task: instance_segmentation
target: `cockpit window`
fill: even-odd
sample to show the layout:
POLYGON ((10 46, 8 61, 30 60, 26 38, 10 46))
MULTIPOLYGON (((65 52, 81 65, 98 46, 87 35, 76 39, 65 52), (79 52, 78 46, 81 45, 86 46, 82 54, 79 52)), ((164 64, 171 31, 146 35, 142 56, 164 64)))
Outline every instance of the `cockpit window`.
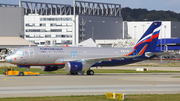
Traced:
POLYGON ((10 54, 15 54, 17 50, 15 50, 10 54))
POLYGON ((24 52, 22 50, 19 50, 12 52, 16 55, 24 55, 24 52))

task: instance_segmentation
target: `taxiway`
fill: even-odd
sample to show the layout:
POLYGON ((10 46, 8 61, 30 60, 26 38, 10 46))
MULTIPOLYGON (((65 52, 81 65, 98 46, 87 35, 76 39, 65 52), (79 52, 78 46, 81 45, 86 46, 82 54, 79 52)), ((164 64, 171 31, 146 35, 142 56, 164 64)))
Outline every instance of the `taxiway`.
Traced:
POLYGON ((39 76, 10 76, 0 75, 0 97, 18 97, 39 96, 52 96, 73 95, 95 95, 104 94, 107 92, 125 93, 128 94, 161 94, 180 93, 180 78, 171 78, 175 76, 180 76, 180 73, 138 73, 140 74, 134 73, 118 73, 116 74, 96 74, 92 76, 86 75, 77 75, 55 74, 43 74, 39 76))

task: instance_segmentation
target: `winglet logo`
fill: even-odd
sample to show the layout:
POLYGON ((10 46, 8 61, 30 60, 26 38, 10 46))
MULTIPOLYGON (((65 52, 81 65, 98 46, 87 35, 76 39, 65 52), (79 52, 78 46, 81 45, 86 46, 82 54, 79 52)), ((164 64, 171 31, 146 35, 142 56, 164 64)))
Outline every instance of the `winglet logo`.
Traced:
POLYGON ((153 23, 156 25, 157 25, 157 23, 153 23))

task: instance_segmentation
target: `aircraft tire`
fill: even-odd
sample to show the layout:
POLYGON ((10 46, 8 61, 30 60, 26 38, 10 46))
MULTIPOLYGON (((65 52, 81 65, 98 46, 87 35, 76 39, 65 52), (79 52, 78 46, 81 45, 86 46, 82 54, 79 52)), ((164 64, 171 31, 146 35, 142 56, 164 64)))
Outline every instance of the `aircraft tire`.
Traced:
POLYGON ((22 72, 20 72, 19 76, 24 76, 24 73, 22 72))
POLYGON ((94 71, 92 70, 88 70, 87 73, 87 75, 94 75, 94 71))
POLYGON ((86 73, 88 74, 86 75, 90 75, 89 71, 90 71, 89 69, 86 73))
POLYGON ((71 75, 77 75, 79 73, 75 72, 70 72, 71 75))
POLYGON ((92 70, 90 70, 89 73, 90 75, 94 75, 94 71, 92 70))

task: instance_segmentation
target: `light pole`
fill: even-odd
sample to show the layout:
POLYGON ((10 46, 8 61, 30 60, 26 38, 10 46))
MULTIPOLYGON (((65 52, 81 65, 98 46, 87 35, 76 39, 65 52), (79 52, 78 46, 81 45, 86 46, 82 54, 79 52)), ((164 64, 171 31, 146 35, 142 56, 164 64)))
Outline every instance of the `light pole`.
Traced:
POLYGON ((134 40, 135 38, 136 30, 136 26, 134 26, 134 40))
POLYGON ((92 27, 92 38, 93 40, 93 35, 94 27, 92 27))
POLYGON ((144 32, 144 26, 146 25, 142 25, 143 27, 143 34, 144 32))
POLYGON ((166 48, 166 52, 167 50, 165 43, 166 45, 166 39, 165 41, 166 35, 166 26, 164 26, 165 30, 164 31, 164 51, 166 48))

